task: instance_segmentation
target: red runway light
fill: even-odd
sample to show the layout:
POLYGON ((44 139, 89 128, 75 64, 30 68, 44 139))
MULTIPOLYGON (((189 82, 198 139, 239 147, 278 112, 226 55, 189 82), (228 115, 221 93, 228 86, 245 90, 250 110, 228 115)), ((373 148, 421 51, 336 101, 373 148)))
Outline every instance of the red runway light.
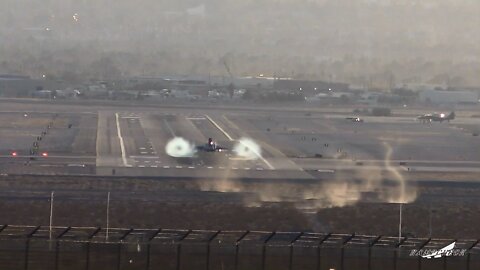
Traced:
POLYGON ((12 152, 11 155, 13 156, 17 156, 18 155, 17 152, 12 152))
POLYGON ((47 152, 43 152, 42 155, 43 157, 47 157, 48 155, 48 153, 47 152))

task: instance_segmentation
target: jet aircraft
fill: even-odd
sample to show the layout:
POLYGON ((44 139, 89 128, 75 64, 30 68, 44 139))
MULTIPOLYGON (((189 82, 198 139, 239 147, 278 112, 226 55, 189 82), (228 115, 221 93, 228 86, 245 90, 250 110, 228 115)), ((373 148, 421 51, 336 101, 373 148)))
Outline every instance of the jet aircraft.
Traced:
POLYGON ((348 117, 344 119, 349 120, 353 122, 360 122, 358 123, 364 122, 364 120, 358 117, 348 117))
POLYGON ((209 138, 207 143, 203 145, 197 146, 196 145, 196 149, 197 151, 212 152, 220 152, 228 150, 227 148, 220 146, 215 143, 212 138, 209 138))
POLYGON ((425 114, 417 117, 417 119, 423 123, 432 122, 441 122, 445 121, 449 122, 451 120, 455 119, 455 112, 452 111, 450 114, 441 113, 425 114))

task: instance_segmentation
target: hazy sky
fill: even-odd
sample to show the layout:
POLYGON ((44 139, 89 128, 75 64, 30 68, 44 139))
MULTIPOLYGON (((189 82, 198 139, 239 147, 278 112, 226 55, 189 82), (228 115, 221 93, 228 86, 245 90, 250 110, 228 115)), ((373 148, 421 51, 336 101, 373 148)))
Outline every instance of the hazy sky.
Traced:
POLYGON ((236 75, 253 75, 258 73, 309 78, 327 78, 358 83, 368 80, 394 75, 396 81, 423 81, 455 79, 465 85, 480 85, 478 77, 480 57, 480 1, 474 0, 299 0, 209 0, 202 1, 186 0, 104 0, 100 1, 86 0, 1 0, 3 7, 0 11, 0 73, 23 73, 35 76, 47 73, 59 76, 81 74, 87 78, 144 75, 150 76, 170 73, 225 74, 224 62, 228 64, 236 75), (91 72, 92 66, 99 71, 91 72))

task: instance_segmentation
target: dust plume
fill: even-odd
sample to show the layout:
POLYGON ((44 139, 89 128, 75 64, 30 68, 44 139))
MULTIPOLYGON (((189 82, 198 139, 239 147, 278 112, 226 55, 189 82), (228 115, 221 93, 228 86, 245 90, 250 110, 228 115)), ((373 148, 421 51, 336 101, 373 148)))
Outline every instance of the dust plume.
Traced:
POLYGON ((199 182, 200 189, 205 191, 229 192, 249 194, 253 196, 245 196, 244 205, 250 207, 258 207, 265 203, 287 202, 292 203, 300 210, 307 212, 315 212, 319 209, 337 207, 342 207, 354 205, 360 201, 399 203, 408 203, 414 201, 417 195, 415 186, 408 183, 400 168, 391 164, 392 148, 388 143, 384 143, 386 150, 383 164, 357 167, 351 170, 343 170, 344 163, 335 168, 333 174, 322 176, 321 180, 304 183, 299 183, 292 181, 264 182, 249 183, 233 179, 229 179, 227 175, 220 180, 210 181, 205 180, 199 182))

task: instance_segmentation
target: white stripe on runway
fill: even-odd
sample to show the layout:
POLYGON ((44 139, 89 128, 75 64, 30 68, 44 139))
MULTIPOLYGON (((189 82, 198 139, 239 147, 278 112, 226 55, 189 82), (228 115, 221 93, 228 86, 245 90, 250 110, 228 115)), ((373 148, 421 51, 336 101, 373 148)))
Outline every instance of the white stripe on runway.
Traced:
POLYGON ((118 113, 115 113, 116 119, 117 131, 117 135, 119 139, 120 143, 122 158, 123 163, 125 167, 130 167, 130 166, 127 162, 125 150, 124 142, 123 138, 121 134, 121 131, 119 121, 119 117, 118 113))
POLYGON ((165 120, 167 119, 163 119, 163 121, 167 127, 170 132, 172 136, 172 137, 176 137, 176 135, 169 123, 165 120))
POLYGON ((218 129, 231 141, 235 140, 224 130, 211 118, 207 115, 204 116, 218 129))
POLYGON ((141 156, 133 155, 128 157, 133 158, 148 159, 159 159, 159 157, 157 156, 141 156))
MULTIPOLYGON (((231 141, 234 141, 233 137, 232 137, 223 129, 211 118, 207 115, 204 116, 218 129, 231 141)), ((259 159, 260 158, 271 170, 273 170, 275 169, 273 165, 264 158, 258 153, 255 153, 259 159)), ((241 140, 240 143, 242 143, 241 140)))

